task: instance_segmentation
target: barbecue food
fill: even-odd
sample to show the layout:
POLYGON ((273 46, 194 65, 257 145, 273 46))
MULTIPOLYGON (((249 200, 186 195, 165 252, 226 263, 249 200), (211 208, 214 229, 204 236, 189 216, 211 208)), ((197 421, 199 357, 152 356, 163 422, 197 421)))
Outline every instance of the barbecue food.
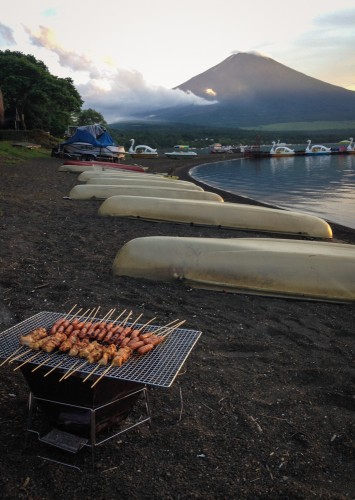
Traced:
POLYGON ((133 328, 133 324, 125 327, 126 322, 131 314, 120 324, 102 322, 81 321, 77 317, 71 321, 64 318, 56 321, 52 327, 47 330, 43 328, 38 328, 20 338, 20 344, 28 347, 33 350, 41 350, 48 353, 58 350, 69 355, 86 359, 90 363, 96 363, 103 365, 122 366, 131 356, 134 351, 141 355, 147 353, 164 340, 164 336, 158 336, 151 332, 142 333, 143 327, 141 329, 133 328))
POLYGON ((45 337, 47 337, 47 332, 45 328, 38 328, 34 330, 29 334, 24 336, 23 335, 20 339, 20 344, 23 345, 28 345, 32 343, 36 342, 45 337))

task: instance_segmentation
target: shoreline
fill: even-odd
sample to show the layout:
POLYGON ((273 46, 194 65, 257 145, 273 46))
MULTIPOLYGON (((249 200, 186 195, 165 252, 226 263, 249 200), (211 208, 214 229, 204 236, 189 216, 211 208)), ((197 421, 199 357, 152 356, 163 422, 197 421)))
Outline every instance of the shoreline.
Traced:
MULTIPOLYGON (((214 187, 193 178, 189 173, 192 168, 208 163, 216 163, 220 161, 239 159, 243 158, 241 154, 229 155, 221 155, 218 159, 207 157, 194 160, 166 160, 172 163, 162 168, 159 164, 154 164, 154 160, 141 160, 141 166, 148 166, 147 173, 166 173, 177 176, 182 180, 193 182, 205 189, 216 193, 223 197, 226 202, 245 204, 282 210, 283 209, 274 205, 267 204, 254 199, 237 195, 214 187)), ((336 223, 327 220, 333 231, 333 241, 355 244, 355 229, 336 223)))

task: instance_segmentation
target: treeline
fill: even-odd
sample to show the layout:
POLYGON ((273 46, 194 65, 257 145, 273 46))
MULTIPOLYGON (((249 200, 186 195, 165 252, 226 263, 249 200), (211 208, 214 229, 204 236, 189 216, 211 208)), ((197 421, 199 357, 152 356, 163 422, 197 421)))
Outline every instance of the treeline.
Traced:
POLYGON ((86 125, 96 123, 105 123, 104 117, 97 111, 90 109, 82 110, 83 101, 71 78, 60 78, 52 75, 42 61, 37 60, 34 56, 7 50, 0 52, 0 128, 21 131, 38 129, 48 132, 52 135, 62 137, 69 124, 78 125, 86 125))
POLYGON ((340 135, 339 130, 315 131, 298 132, 290 131, 264 131, 261 133, 256 130, 246 130, 237 128, 219 127, 206 127, 177 124, 155 124, 124 122, 108 125, 111 134, 118 143, 129 147, 131 137, 135 139, 135 144, 146 144, 155 148, 169 148, 177 144, 186 144, 192 147, 203 148, 215 142, 225 145, 256 144, 270 144, 274 141, 280 140, 281 142, 294 143, 305 143, 308 138, 314 141, 327 143, 338 142, 340 138, 345 138, 351 135, 351 131, 342 130, 340 135))

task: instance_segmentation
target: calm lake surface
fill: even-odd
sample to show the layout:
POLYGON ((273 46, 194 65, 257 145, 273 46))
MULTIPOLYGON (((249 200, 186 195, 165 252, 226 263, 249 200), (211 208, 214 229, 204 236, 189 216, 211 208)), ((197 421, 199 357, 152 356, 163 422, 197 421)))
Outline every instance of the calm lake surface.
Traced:
POLYGON ((280 207, 314 215, 333 222, 355 229, 355 155, 339 154, 341 155, 307 156, 302 156, 279 158, 267 158, 258 160, 250 159, 229 160, 211 164, 202 164, 190 170, 190 174, 194 179, 235 194, 280 207))

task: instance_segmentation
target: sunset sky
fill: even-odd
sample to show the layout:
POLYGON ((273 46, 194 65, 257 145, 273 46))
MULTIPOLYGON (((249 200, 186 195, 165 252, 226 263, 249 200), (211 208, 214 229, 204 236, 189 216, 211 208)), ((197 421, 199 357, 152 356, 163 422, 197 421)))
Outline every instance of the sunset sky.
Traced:
POLYGON ((158 107, 187 102, 202 102, 198 98, 171 89, 214 66, 236 52, 258 52, 307 75, 355 91, 355 0, 349 0, 267 0, 252 0, 241 2, 234 0, 221 0, 214 4, 198 0, 172 2, 168 0, 137 0, 133 2, 114 0, 99 3, 80 0, 36 0, 32 2, 14 0, 10 3, 0 0, 2 4, 0 26, 0 50, 8 50, 31 54, 46 64, 52 75, 72 78, 85 103, 84 108, 90 107, 100 111, 109 122, 125 118, 133 111, 138 111, 149 104, 158 107))

